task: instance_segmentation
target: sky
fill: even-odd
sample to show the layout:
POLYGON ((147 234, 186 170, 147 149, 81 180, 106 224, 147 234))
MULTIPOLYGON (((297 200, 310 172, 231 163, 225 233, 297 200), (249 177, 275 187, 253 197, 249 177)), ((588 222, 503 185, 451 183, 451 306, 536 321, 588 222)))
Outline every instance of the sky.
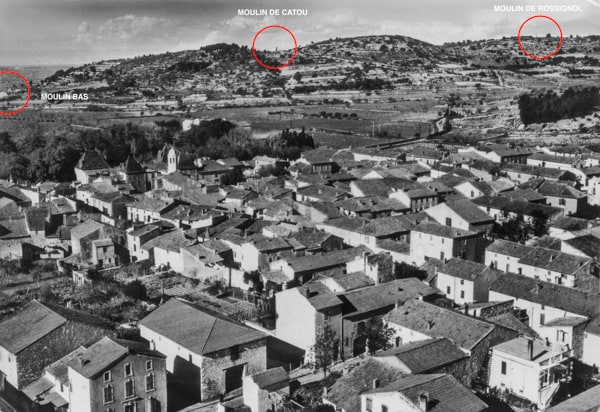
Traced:
MULTIPOLYGON (((566 36, 600 34, 600 0, 454 0, 244 0, 244 2, 228 0, 0 0, 0 69, 9 69, 25 65, 70 65, 102 60, 198 48, 205 45, 222 42, 250 45, 256 32, 266 25, 275 24, 285 25, 293 32, 300 46, 330 38, 377 34, 404 35, 437 44, 452 41, 515 36, 522 21, 538 12, 520 12, 500 13, 493 10, 494 5, 558 4, 579 5, 584 12, 563 12, 545 13, 558 21, 566 36), (274 17, 242 17, 237 15, 239 8, 296 8, 307 9, 308 16, 274 17)), ((257 39, 257 47, 291 48, 291 37, 282 31, 267 31, 257 39)), ((540 33, 535 33, 533 21, 527 28, 528 33, 544 35, 549 26, 540 24, 540 33)))

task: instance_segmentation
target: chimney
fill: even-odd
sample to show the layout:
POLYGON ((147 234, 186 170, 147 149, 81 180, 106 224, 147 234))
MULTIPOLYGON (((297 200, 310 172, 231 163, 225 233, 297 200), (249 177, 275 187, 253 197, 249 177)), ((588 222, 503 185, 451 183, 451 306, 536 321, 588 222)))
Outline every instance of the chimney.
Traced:
POLYGON ((376 389, 379 388, 380 384, 379 378, 378 380, 377 378, 372 381, 372 389, 376 389))
POLYGON ((243 377, 249 376, 248 375, 248 370, 247 363, 243 365, 242 376, 243 377))
POLYGON ((528 339, 528 352, 529 360, 533 360, 533 343, 534 345, 533 339, 528 339))
POLYGON ((423 412, 427 412, 428 408, 429 397, 429 393, 427 392, 420 392, 418 396, 419 408, 419 410, 423 412))
POLYGON ((324 388, 323 386, 323 398, 327 398, 328 394, 328 389, 326 385, 324 388))
POLYGON ((396 299, 395 305, 395 309, 398 309, 401 305, 401 303, 399 299, 397 301, 396 299))
POLYGON ((308 298, 310 297, 310 291, 308 287, 306 287, 305 290, 305 297, 308 298))

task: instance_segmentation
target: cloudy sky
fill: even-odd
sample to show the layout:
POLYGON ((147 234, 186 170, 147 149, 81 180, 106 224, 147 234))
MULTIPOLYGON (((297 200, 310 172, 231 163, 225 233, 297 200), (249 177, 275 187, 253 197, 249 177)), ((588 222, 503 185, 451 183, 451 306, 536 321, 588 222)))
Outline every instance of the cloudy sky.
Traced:
MULTIPOLYGON (((374 34, 401 34, 438 44, 449 41, 507 36, 514 36, 523 21, 537 12, 498 13, 493 11, 494 4, 542 4, 538 1, 498 0, 295 0, 245 0, 244 2, 229 0, 0 0, 0 70, 16 65, 47 64, 76 64, 98 60, 196 48, 216 42, 231 42, 250 45, 254 34, 267 24, 283 24, 293 31, 300 45, 330 38, 374 34), (237 17, 237 8, 285 8, 289 7, 308 9, 309 17, 237 17)), ((547 13, 561 24, 565 35, 600 34, 600 0, 545 0, 543 4, 577 4, 584 10, 580 13, 547 13)), ((270 42, 281 47, 289 46, 290 38, 283 33, 272 35, 259 38, 262 46, 270 42)), ((539 34, 546 34, 548 26, 541 25, 539 34)))

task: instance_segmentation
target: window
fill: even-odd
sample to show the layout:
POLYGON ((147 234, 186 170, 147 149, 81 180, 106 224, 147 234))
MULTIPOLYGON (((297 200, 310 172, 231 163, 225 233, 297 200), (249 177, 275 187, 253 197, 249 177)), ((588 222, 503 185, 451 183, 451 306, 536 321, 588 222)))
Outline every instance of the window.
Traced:
POLYGON ((475 191, 471 191, 470 193, 470 197, 473 198, 475 197, 474 192, 475 191))
POLYGON ((447 226, 451 227, 452 225, 452 219, 447 217, 445 220, 445 222, 446 226, 447 226))
POLYGON ((131 363, 126 363, 124 366, 124 372, 126 377, 131 376, 133 375, 133 371, 131 363))
POLYGON ((135 403, 128 403, 130 404, 126 404, 125 407, 124 411, 127 412, 137 412, 137 408, 135 403))
POLYGON ((106 412, 114 412, 116 411, 112 408, 109 408, 104 411, 106 412))
POLYGON ((239 359, 240 355, 240 350, 239 346, 235 345, 237 346, 232 346, 230 349, 230 354, 231 360, 235 360, 239 359))
POLYGON ((395 346, 398 347, 402 344, 402 340, 401 337, 396 337, 395 340, 395 346))
POLYGON ((448 295, 451 294, 451 287, 449 286, 447 286, 447 292, 446 292, 448 295))
POLYGON ((145 412, 161 412, 160 409, 160 403, 154 398, 150 398, 145 400, 145 412))
POLYGON ((388 407, 385 405, 381 405, 381 412, 388 412, 388 407))
POLYGON ((441 252, 440 253, 440 259, 443 263, 444 262, 445 254, 443 251, 441 252))
POLYGON ((506 375, 507 365, 505 361, 502 361, 501 364, 501 374, 506 375))
POLYGON ((566 205, 566 200, 564 198, 560 198, 558 203, 561 207, 562 206, 566 205))
POLYGON ((330 317, 328 313, 324 313, 323 315, 324 317, 324 321, 329 321, 330 319, 330 317))
POLYGON ((154 373, 151 373, 147 375, 146 376, 145 380, 146 392, 151 391, 155 389, 154 373))
POLYGON ((125 396, 126 398, 135 396, 135 389, 134 382, 132 379, 128 379, 125 383, 125 396))
POLYGON ((112 379, 111 372, 109 371, 105 371, 103 377, 104 375, 104 382, 110 382, 112 379))
POLYGON ((544 325, 545 323, 545 314, 540 314, 540 325, 544 325))
POLYGON ((461 291, 460 294, 461 299, 464 299, 465 293, 464 295, 464 291, 461 291))
POLYGON ((109 384, 110 385, 105 386, 103 392, 104 403, 106 404, 109 403, 114 402, 114 390, 113 386, 109 384))
POLYGON ((521 275, 522 275, 522 269, 520 266, 518 269, 518 274, 521 275))
POLYGON ((153 370, 153 361, 151 360, 147 360, 145 364, 146 370, 147 371, 153 370))
POLYGON ((461 285, 464 285, 464 279, 461 279, 460 282, 461 285))
POLYGON ((366 411, 368 412, 372 412, 372 399, 370 398, 366 398, 366 411))

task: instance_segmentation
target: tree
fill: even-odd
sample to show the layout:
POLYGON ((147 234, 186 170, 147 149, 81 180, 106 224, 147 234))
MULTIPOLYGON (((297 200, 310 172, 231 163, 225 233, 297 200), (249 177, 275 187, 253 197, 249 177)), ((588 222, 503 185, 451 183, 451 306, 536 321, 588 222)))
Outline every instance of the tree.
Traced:
POLYGON ((415 277, 422 280, 427 278, 428 274, 427 272, 415 266, 402 262, 400 263, 395 265, 394 271, 394 275, 396 279, 400 279, 409 278, 415 277))
POLYGON ((523 215, 520 214, 515 217, 508 220, 502 223, 494 223, 492 230, 492 234, 496 237, 514 242, 518 242, 522 243, 529 239, 529 236, 532 230, 531 225, 524 222, 523 215))
POLYGON ((534 236, 541 237, 548 234, 549 230, 548 219, 539 212, 533 212, 533 220, 531 226, 531 231, 533 232, 534 236))
POLYGON ((317 335, 315 344, 312 348, 314 355, 314 364, 317 369, 322 369, 326 377, 329 366, 338 358, 338 350, 339 340, 336 334, 329 326, 326 326, 321 333, 317 335))
POLYGON ((141 281, 136 279, 129 283, 124 286, 123 291, 125 295, 132 298, 137 300, 142 299, 146 299, 147 295, 146 287, 144 285, 141 281))
POLYGON ((392 340, 395 333, 394 329, 388 325, 380 318, 371 318, 365 324, 364 328, 360 328, 356 339, 364 343, 365 341, 369 354, 375 354, 377 351, 390 349, 393 347, 392 340))

